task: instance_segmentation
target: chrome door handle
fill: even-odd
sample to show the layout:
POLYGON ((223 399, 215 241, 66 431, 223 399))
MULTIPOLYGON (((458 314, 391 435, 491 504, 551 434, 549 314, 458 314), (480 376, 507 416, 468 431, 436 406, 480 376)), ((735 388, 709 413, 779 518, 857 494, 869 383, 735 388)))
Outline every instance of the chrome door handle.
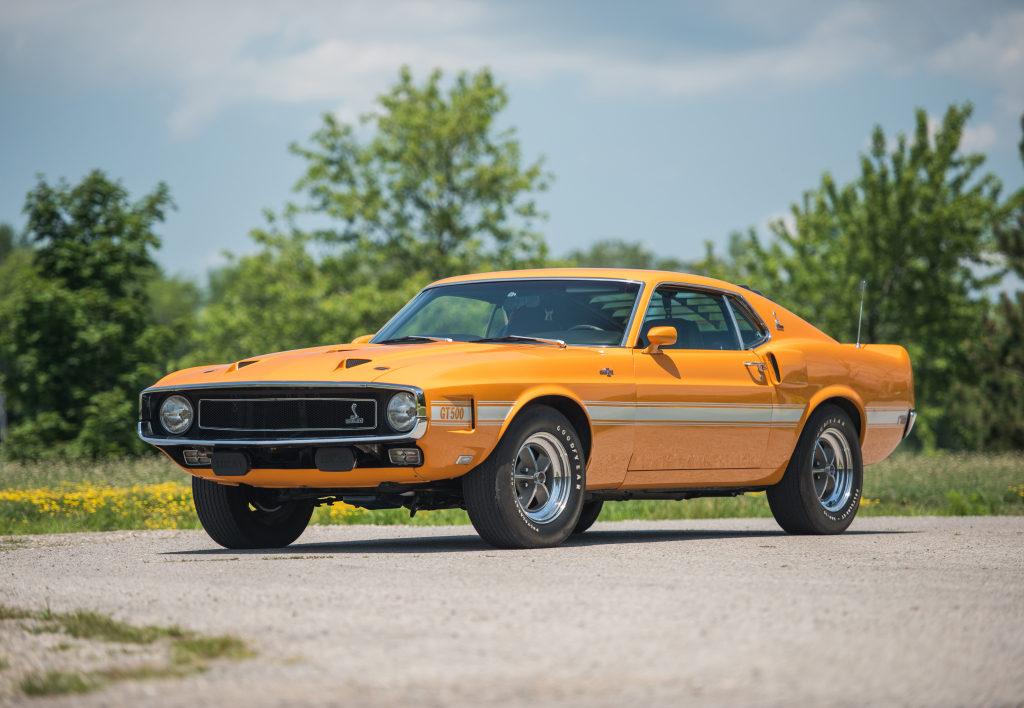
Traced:
POLYGON ((766 379, 767 364, 759 362, 744 362, 743 365, 747 367, 756 367, 759 373, 760 381, 764 382, 766 379))

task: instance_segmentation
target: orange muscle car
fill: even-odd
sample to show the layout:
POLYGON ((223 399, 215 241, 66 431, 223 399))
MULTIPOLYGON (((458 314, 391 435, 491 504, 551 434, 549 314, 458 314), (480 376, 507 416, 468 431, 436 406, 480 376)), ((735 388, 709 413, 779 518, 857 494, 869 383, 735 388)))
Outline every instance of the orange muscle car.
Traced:
POLYGON ((141 394, 140 434, 193 476, 194 503, 204 527, 216 542, 230 548, 284 547, 302 534, 316 505, 342 502, 364 508, 465 509, 482 538, 500 548, 550 547, 593 525, 605 501, 731 496, 764 490, 777 522, 790 533, 833 534, 847 529, 860 504, 864 465, 884 460, 910 431, 915 419, 912 371, 908 354, 901 346, 840 344, 781 306, 742 286, 681 273, 610 269, 553 269, 467 275, 438 281, 423 290, 377 333, 342 344, 258 356, 226 365, 196 367, 169 375, 141 394))

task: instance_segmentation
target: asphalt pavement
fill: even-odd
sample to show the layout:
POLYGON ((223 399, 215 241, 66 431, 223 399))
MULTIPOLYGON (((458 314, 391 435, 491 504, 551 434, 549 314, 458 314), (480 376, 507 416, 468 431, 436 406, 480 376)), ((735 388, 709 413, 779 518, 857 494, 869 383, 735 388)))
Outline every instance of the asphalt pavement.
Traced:
MULTIPOLYGON (((24 608, 94 609, 137 624, 174 624, 210 634, 236 633, 259 652, 253 660, 216 662, 207 673, 176 679, 122 682, 96 693, 57 698, 0 697, 15 705, 160 706, 715 706, 1024 706, 1024 517, 858 518, 847 533, 833 537, 785 536, 771 519, 602 523, 556 550, 499 551, 486 546, 469 527, 312 527, 291 547, 278 551, 234 552, 219 548, 201 531, 112 532, 33 537, 0 547, 0 604, 24 608)), ((25 652, 13 624, 0 634, 0 652, 25 652)))

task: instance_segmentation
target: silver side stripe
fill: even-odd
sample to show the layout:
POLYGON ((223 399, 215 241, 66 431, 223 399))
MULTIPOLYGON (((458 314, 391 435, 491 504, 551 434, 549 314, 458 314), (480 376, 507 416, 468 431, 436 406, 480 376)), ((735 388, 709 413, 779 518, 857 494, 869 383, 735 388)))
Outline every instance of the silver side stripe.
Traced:
MULTIPOLYGON (((641 404, 619 401, 583 401, 587 414, 595 424, 606 425, 654 424, 659 425, 707 425, 756 426, 770 424, 777 427, 792 427, 800 423, 806 407, 800 404, 780 405, 763 404, 691 403, 662 402, 641 404)), ((480 401, 477 405, 477 421, 479 425, 503 425, 516 404, 511 401, 480 401)), ((901 416, 908 416, 909 409, 905 407, 897 408, 872 407, 867 409, 868 426, 899 426, 901 416)), ((431 421, 441 423, 432 409, 431 421)))
POLYGON ((477 419, 480 424, 484 425, 492 423, 501 423, 505 421, 515 405, 513 403, 501 402, 498 404, 491 402, 479 402, 477 405, 477 419))
POLYGON ((801 405, 797 406, 776 406, 772 412, 772 423, 787 424, 795 424, 799 422, 802 417, 805 407, 801 405))
POLYGON ((866 408, 867 418, 867 422, 869 426, 897 426, 901 425, 899 418, 908 415, 910 409, 906 407, 894 408, 870 407, 866 408))
POLYGON ((772 419, 772 407, 735 407, 695 405, 691 406, 660 406, 638 405, 636 419, 637 423, 708 423, 749 424, 769 424, 772 419))
POLYGON ((665 403, 635 404, 624 402, 608 402, 584 401, 588 415, 595 424, 606 425, 650 424, 663 425, 698 425, 763 426, 769 424, 777 424, 781 427, 789 427, 799 422, 804 412, 804 405, 773 406, 768 404, 690 403, 669 402, 665 403))
POLYGON ((617 403, 613 404, 593 403, 588 403, 584 403, 588 414, 593 422, 617 422, 625 424, 631 424, 635 421, 637 408, 635 404, 627 404, 617 403))

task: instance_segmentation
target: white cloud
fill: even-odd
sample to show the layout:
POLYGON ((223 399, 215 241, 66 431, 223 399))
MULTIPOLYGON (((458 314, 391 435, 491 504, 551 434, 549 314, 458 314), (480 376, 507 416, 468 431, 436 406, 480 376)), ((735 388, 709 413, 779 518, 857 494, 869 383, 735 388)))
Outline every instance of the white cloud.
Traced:
MULTIPOLYGON (((539 81, 570 77, 593 93, 608 96, 658 95, 695 97, 753 87, 803 87, 822 84, 866 68, 911 72, 922 54, 908 53, 907 18, 893 20, 901 11, 883 3, 845 2, 823 9, 815 3, 790 5, 793 22, 771 24, 772 41, 756 39, 730 51, 697 50, 683 42, 664 41, 652 48, 566 30, 542 33, 527 8, 478 0, 402 0, 346 3, 312 0, 300 4, 269 1, 102 2, 9 0, 0 7, 0 60, 8 71, 62 76, 82 86, 170 88, 174 93, 168 126, 178 138, 193 135, 226 107, 252 101, 290 102, 331 101, 345 117, 365 111, 402 64, 409 64, 420 75, 437 66, 449 71, 492 66, 504 80, 539 81)), ((1010 102, 1024 93, 1020 55, 1024 52, 1024 12, 1009 24, 999 23, 985 36, 970 33, 932 55, 930 67, 943 72, 984 70, 990 79, 1006 86, 1010 102)), ((746 12, 748 29, 766 21, 759 3, 732 2, 727 8, 734 22, 746 12)))
POLYGON ((790 84, 827 80, 885 56, 885 48, 864 37, 863 29, 876 13, 858 5, 841 6, 795 42, 781 46, 721 54, 693 53, 680 46, 662 58, 644 59, 584 42, 568 47, 540 41, 520 21, 509 29, 507 8, 472 0, 406 1, 402 2, 306 3, 299 5, 270 2, 99 3, 95 2, 6 3, 0 13, 0 51, 9 67, 29 71, 43 69, 87 84, 172 86, 179 92, 169 120, 173 133, 184 136, 196 131, 226 106, 250 100, 297 102, 321 99, 335 100, 348 113, 364 110, 401 63, 423 73, 437 66, 450 71, 490 65, 506 78, 540 81, 562 76, 580 78, 592 92, 615 95, 661 94, 695 96, 764 82, 790 84))
POLYGON ((1000 102, 1005 110, 1018 117, 1024 110, 1024 9, 1004 15, 993 21, 987 32, 981 33, 973 29, 967 32, 962 38, 935 52, 931 59, 932 68, 944 73, 981 80, 1000 89, 1000 102))
POLYGON ((961 151, 966 153, 975 152, 982 152, 996 144, 997 138, 995 128, 989 123, 982 123, 976 127, 966 126, 961 139, 960 147, 961 151))

